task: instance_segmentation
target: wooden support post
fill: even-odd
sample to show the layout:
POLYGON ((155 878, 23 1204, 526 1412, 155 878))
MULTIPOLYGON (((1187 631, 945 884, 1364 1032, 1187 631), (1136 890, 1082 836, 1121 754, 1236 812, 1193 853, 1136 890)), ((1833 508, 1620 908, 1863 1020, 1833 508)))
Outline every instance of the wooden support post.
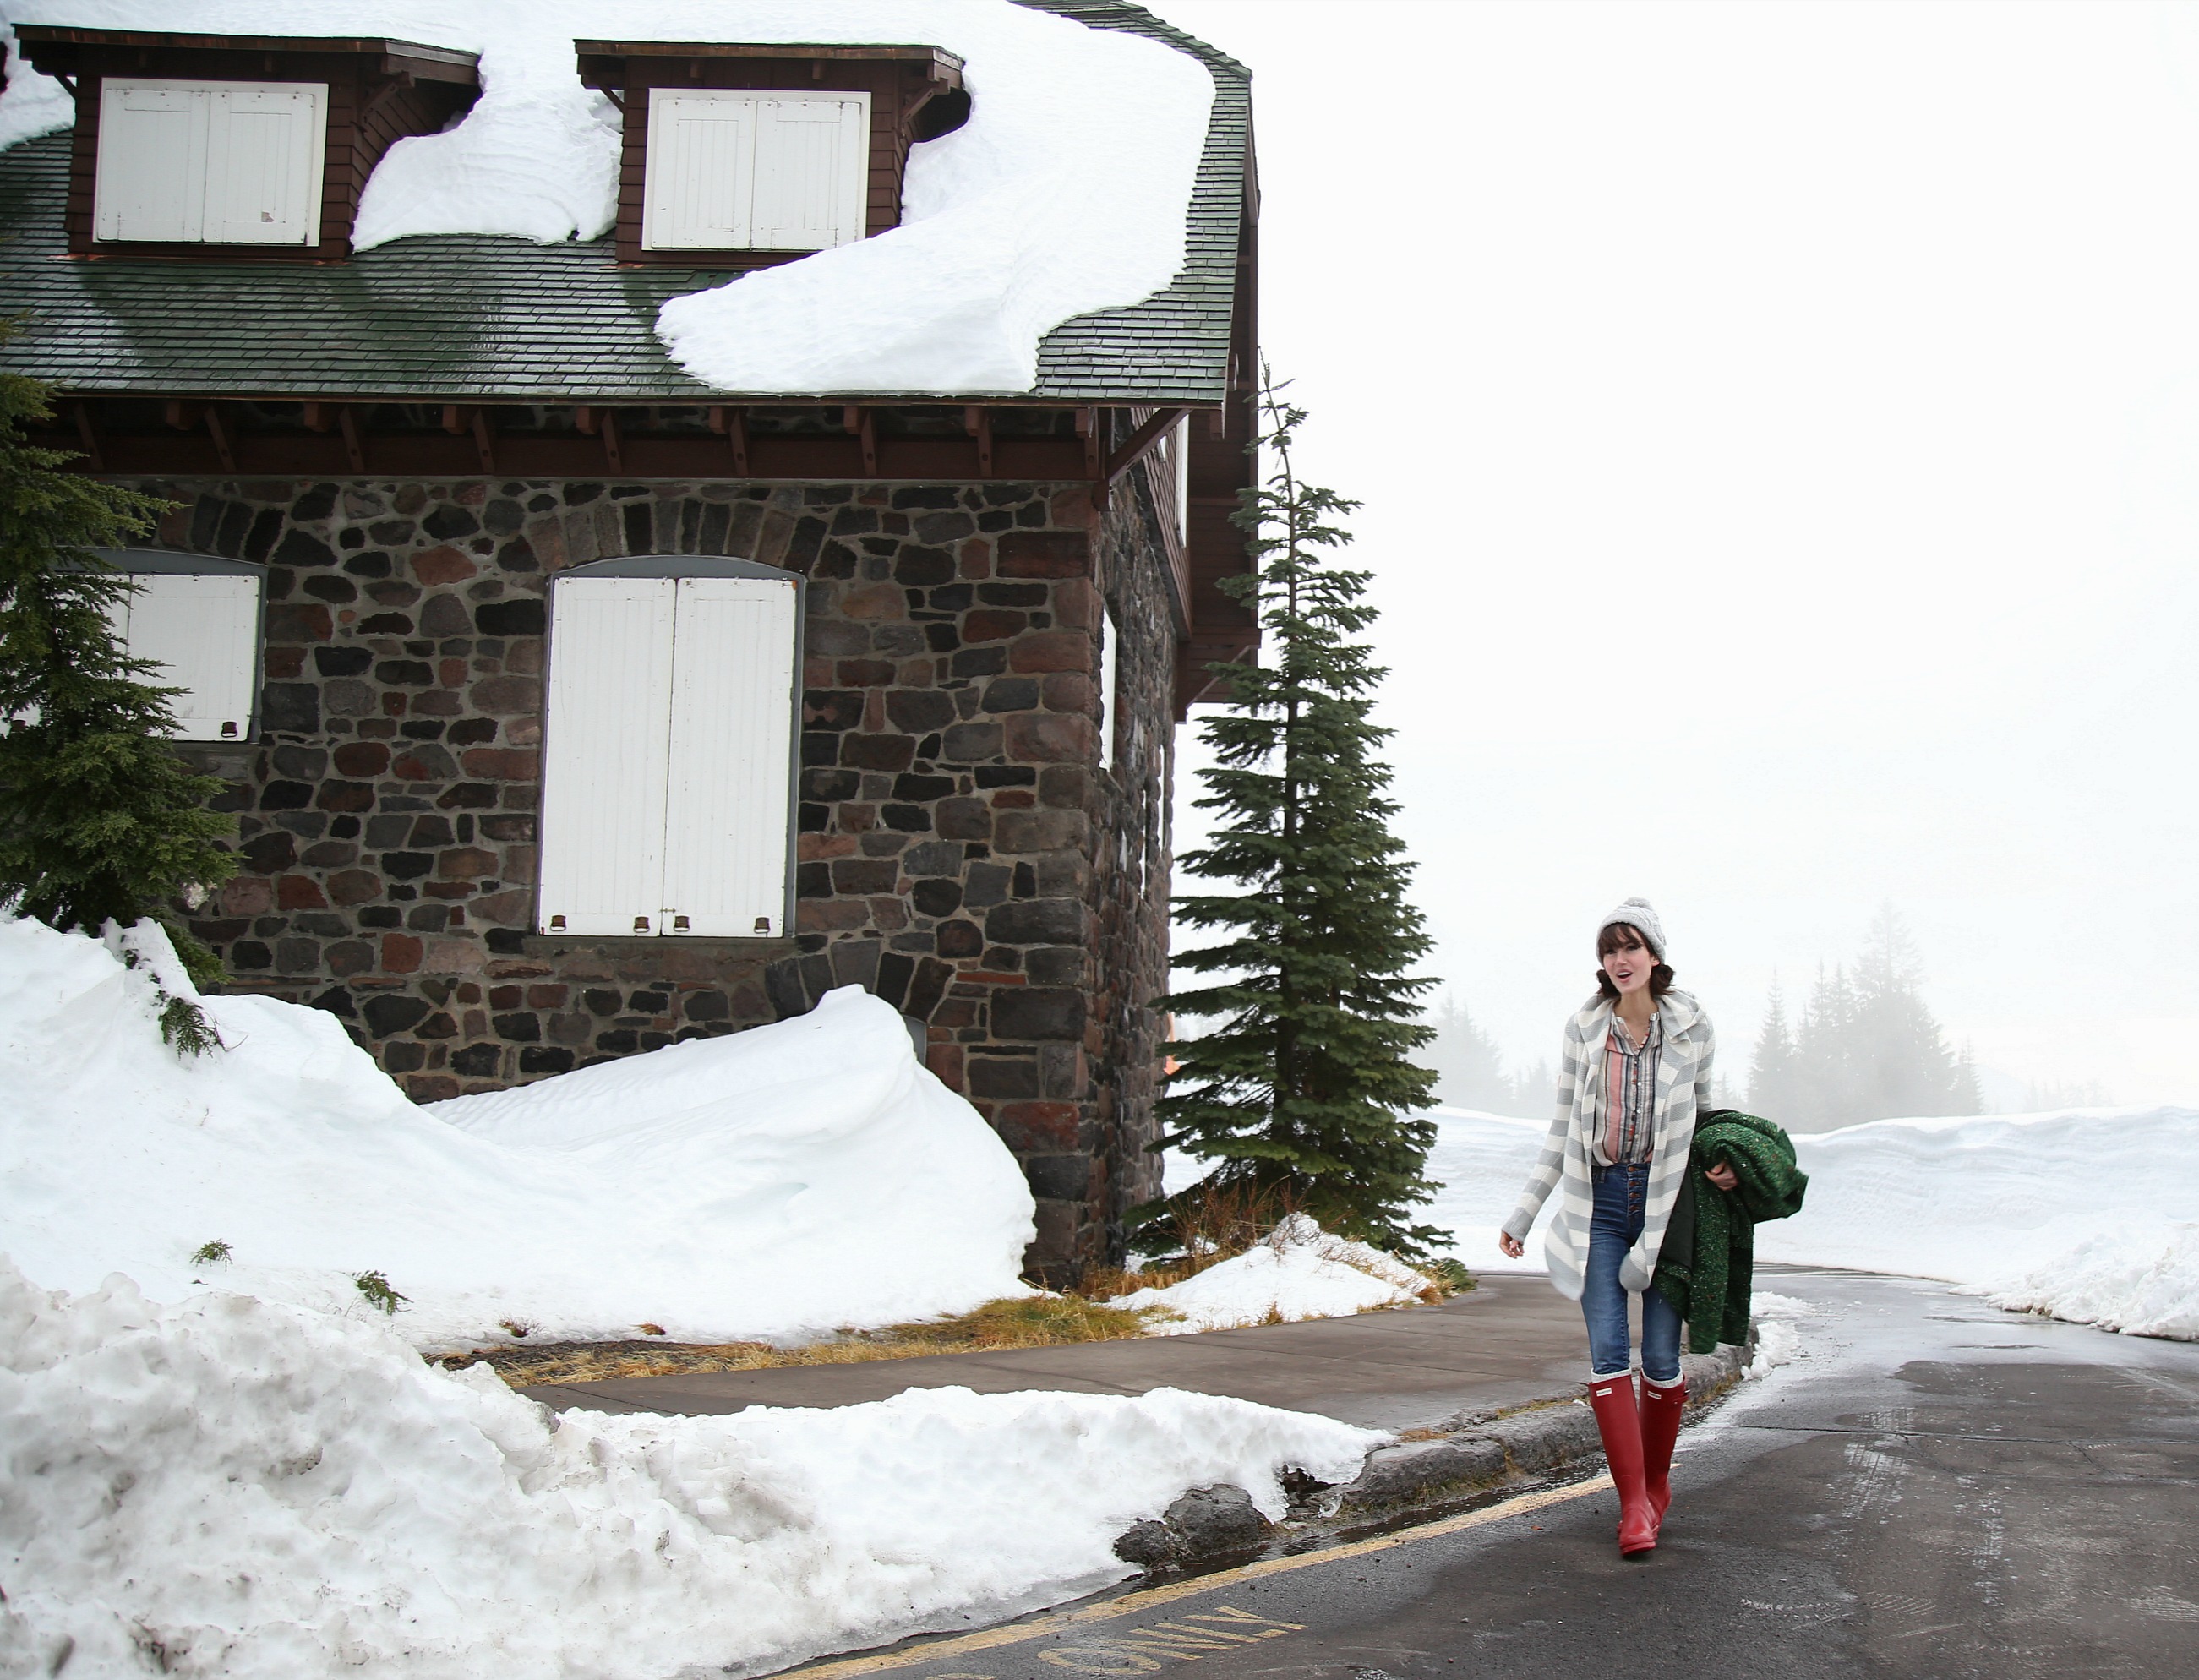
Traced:
POLYGON ((1108 459, 1105 477, 1111 485, 1162 440, 1190 411, 1187 405, 1157 409, 1108 459))
POLYGON ((103 471, 105 468, 100 433, 89 404, 82 400, 70 405, 75 425, 85 454, 94 471, 103 471))
POLYGON ((615 475, 624 471, 621 446, 615 410, 605 409, 600 411, 600 427, 606 459, 610 470, 615 475))
POLYGON ((164 407, 165 423, 171 429, 180 431, 188 431, 193 429, 195 423, 194 416, 181 400, 171 399, 166 401, 164 407))
POLYGON ((978 476, 990 478, 994 471, 994 444, 992 423, 989 409, 978 405, 965 406, 965 431, 977 441, 978 476))
POLYGON ((337 423, 345 444, 349 465, 353 472, 363 474, 366 471, 362 435, 352 405, 336 405, 337 423))
POLYGON ((494 452, 494 429, 486 406, 476 406, 471 411, 471 430, 476 445, 481 469, 485 475, 493 475, 498 471, 494 452))
POLYGON ((583 435, 597 436, 601 411, 585 405, 576 405, 574 411, 575 429, 583 435))
POLYGON ((467 429, 465 408, 456 405, 445 405, 442 409, 441 428, 447 433, 455 435, 463 435, 467 429))
POLYGON ((230 431, 220 416, 219 404, 209 402, 204 409, 204 423, 215 447, 218 460, 223 471, 231 473, 236 471, 236 460, 230 431))
POLYGON ((860 443, 864 475, 872 477, 878 475, 878 461, 875 411, 868 406, 850 405, 844 406, 843 417, 843 429, 857 436, 860 443))
POLYGON ((1082 407, 1075 410, 1077 435, 1082 440, 1086 474, 1097 481, 1101 476, 1102 466, 1100 410, 1094 407, 1082 407))
POLYGON ((326 434, 332 427, 331 405, 316 401, 308 401, 302 404, 302 423, 307 430, 318 434, 326 434))

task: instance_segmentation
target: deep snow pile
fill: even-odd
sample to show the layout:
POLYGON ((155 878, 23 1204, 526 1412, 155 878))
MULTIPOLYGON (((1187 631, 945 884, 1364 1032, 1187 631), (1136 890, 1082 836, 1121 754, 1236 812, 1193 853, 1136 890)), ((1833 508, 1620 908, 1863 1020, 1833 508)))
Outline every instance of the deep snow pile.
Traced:
POLYGON ((1326 1481, 1347 1480, 1381 1436, 1326 1419, 1164 1388, 1138 1397, 934 1390, 838 1410, 759 1409, 715 1419, 545 1413, 477 1367, 456 1376, 426 1366, 388 1328, 221 1292, 178 1306, 151 1305, 120 1277, 91 1296, 50 1297, 0 1261, 0 1555, 9 1559, 0 1619, 0 1677, 172 1673, 274 1680, 345 1672, 365 1679, 639 1680, 773 1664, 1056 1601, 1133 1572, 1111 1550, 1115 1537, 1193 1486, 1235 1482, 1271 1517, 1281 1514, 1280 1473, 1294 1465, 1326 1481))
MULTIPOLYGON (((658 334, 684 368, 718 389, 757 393, 1021 393, 1035 382, 1037 342, 1055 324, 1088 312, 1133 304, 1168 286, 1184 261, 1187 217, 1214 90, 1200 62, 1153 39, 1084 26, 1000 0, 623 0, 613 9, 586 0, 3 0, 14 21, 262 35, 388 36, 479 53, 482 95, 449 132, 400 141, 375 169, 359 207, 354 243, 364 248, 414 234, 478 233, 550 242, 601 236, 615 218, 620 118, 608 102, 577 79, 575 38, 936 44, 961 55, 973 114, 962 129, 911 149, 899 228, 668 302, 659 315, 658 334)), ((0 98, 0 143, 67 125, 73 115, 55 84, 25 68, 0 98)))
POLYGON ((2199 1223, 2153 1222, 2149 1228, 2109 1232, 2079 1245, 2003 1290, 1989 1292, 1992 1304, 2011 1310, 2032 1311, 2132 1334, 2199 1340, 2199 1223))
POLYGON ((1034 1207, 1021 1171, 980 1117, 915 1061, 902 1021, 890 1006, 853 989, 831 994, 811 1015, 731 1036, 680 1044, 500 1094, 421 1108, 412 1105, 327 1013, 247 995, 204 1000, 228 1048, 193 1060, 166 1047, 155 1024, 155 983, 194 996, 157 929, 107 943, 10 918, 0 921, 0 1244, 42 1282, 81 1292, 119 1269, 160 1298, 179 1299, 203 1284, 354 1315, 366 1310, 352 1276, 376 1269, 411 1301, 395 1327, 422 1347, 497 1339, 502 1321, 530 1327, 539 1338, 632 1336, 648 1321, 683 1339, 782 1339, 954 1312, 1014 1292, 1034 1207), (232 1264, 193 1266, 192 1251, 213 1240, 231 1245, 232 1264), (117 955, 123 940, 138 941, 146 960, 133 971, 117 955))
POLYGON ((1325 1233, 1316 1222, 1303 1214, 1292 1214, 1255 1247, 1166 1288, 1146 1288, 1106 1303, 1125 1310, 1160 1309, 1176 1316, 1155 1321, 1147 1333, 1173 1335, 1267 1323, 1346 1315, 1378 1308, 1409 1305, 1419 1301, 1428 1280, 1411 1267, 1367 1245, 1325 1233))

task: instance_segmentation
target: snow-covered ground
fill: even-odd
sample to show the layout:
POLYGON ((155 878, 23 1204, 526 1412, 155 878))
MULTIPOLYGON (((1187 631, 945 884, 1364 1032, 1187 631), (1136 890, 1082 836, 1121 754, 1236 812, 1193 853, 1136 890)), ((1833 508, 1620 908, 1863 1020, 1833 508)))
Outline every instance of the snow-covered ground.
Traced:
MULTIPOLYGON (((594 0, 0 0, 0 16, 18 22, 258 35, 387 36, 479 53, 482 96, 451 131, 398 142, 376 167, 362 197, 353 242, 363 249, 413 235, 474 233, 548 242, 600 237, 615 215, 621 119, 606 98, 580 84, 572 43, 580 38, 755 43, 921 43, 960 55, 973 111, 963 128, 910 150, 900 227, 672 300, 659 312, 658 334, 683 367, 720 389, 748 393, 1016 393, 1035 382, 1038 341, 1064 319, 1139 301, 1169 285, 1185 260, 1187 213, 1214 94, 1210 74, 1199 61, 1151 38, 1083 25, 1000 0, 621 0, 610 9, 594 0)), ((0 96, 0 145, 68 125, 74 112, 56 84, 22 67, 0 96)))
POLYGON ((1309 1216, 1293 1213, 1255 1247, 1169 1287, 1143 1289, 1108 1302, 1111 1306, 1130 1310, 1158 1308, 1175 1316, 1154 1322, 1148 1333, 1172 1335, 1274 1322, 1347 1315, 1370 1310, 1417 1304, 1428 1280, 1412 1268, 1371 1246, 1326 1233, 1309 1216))
POLYGON ((353 1276, 378 1270, 410 1301, 394 1327, 420 1347, 505 1339, 505 1321, 545 1338, 634 1336, 648 1322, 682 1340, 788 1339, 953 1312, 1015 1292, 1034 1206, 1017 1164, 980 1117, 918 1063, 893 1009, 853 989, 832 994, 809 1016, 727 1037, 691 1041, 498 1094, 419 1108, 410 1102, 326 1013, 250 995, 207 999, 203 1006, 230 1047, 194 1061, 162 1044, 155 1021, 156 978, 179 996, 191 990, 150 924, 141 967, 126 968, 114 946, 12 918, 0 921, 0 1246, 44 1286, 85 1292, 119 1270, 160 1300, 220 1288, 353 1315, 369 1312, 353 1276), (193 1251, 213 1240, 231 1245, 229 1264, 193 1263, 193 1251))
MULTIPOLYGON (((1811 1180, 1802 1213, 1758 1228, 1759 1258, 1944 1279, 1991 1295, 1999 1304, 2142 1333, 2199 1337, 2199 1225, 2192 1225, 2195 1176, 2187 1164, 2199 1158, 2199 1110, 2160 1107, 2080 1110, 2041 1115, 1887 1120, 1795 1140, 1799 1161, 1811 1180)), ((1506 1263, 1496 1249, 1496 1229, 1514 1206, 1547 1123, 1438 1109, 1438 1138, 1430 1171, 1444 1183, 1429 1219, 1454 1234, 1459 1257, 1477 1271, 1541 1265, 1540 1222, 1525 1262, 1506 1263)))
POLYGON ((1329 1420, 1167 1389, 1138 1397, 931 1390, 837 1410, 755 1409, 722 1418, 548 1415, 477 1366, 456 1375, 427 1366, 388 1327, 219 1292, 158 1307, 120 1278, 90 1295, 49 1296, 0 1261, 0 1555, 9 1559, 0 1613, 0 1677, 183 1674, 269 1680, 345 1673, 367 1680, 640 1680, 754 1669, 1058 1601, 1134 1572, 1111 1551, 1115 1537, 1193 1486, 1235 1482, 1274 1517, 1286 1467, 1344 1481, 1384 1437, 1329 1420))

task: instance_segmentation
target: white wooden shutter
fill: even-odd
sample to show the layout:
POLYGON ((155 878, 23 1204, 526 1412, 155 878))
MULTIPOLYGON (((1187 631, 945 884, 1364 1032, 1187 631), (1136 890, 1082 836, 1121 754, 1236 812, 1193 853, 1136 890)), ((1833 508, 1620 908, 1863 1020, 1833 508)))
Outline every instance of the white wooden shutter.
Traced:
POLYGON ((751 96, 712 90, 691 92, 651 88, 645 163, 642 243, 645 248, 745 248, 750 245, 750 206, 757 101, 751 96))
POLYGON ((540 929, 551 934, 625 935, 656 933, 662 896, 665 791, 668 756, 674 585, 670 578, 566 578, 553 586, 540 841, 540 929))
POLYGON ((102 240, 311 245, 318 242, 324 160, 327 93, 325 84, 109 79, 103 83, 95 184, 94 236, 102 240))
POLYGON ((871 95, 859 92, 796 98, 751 90, 651 89, 645 164, 642 242, 645 248, 819 250, 862 238, 867 227, 871 95))
POLYGON ((325 131, 325 88, 311 83, 215 85, 209 99, 203 238, 208 242, 298 245, 318 242, 325 131))
POLYGON ((206 170, 207 90, 205 85, 168 81, 133 83, 109 79, 103 83, 96 164, 94 219, 95 237, 103 240, 184 242, 201 239, 206 170))
POLYGON ((796 656, 796 581, 792 579, 688 577, 679 580, 672 678, 670 776, 666 814, 663 930, 675 936, 780 936, 788 931, 785 923, 796 656))
POLYGON ((185 691, 172 702, 178 725, 174 738, 187 740, 246 740, 257 687, 260 580, 247 574, 132 574, 135 592, 111 615, 131 657, 155 662, 162 670, 147 680, 185 691))
POLYGON ((819 251, 864 237, 868 183, 869 95, 850 94, 831 98, 774 99, 760 102, 757 119, 751 238, 756 249, 819 251))

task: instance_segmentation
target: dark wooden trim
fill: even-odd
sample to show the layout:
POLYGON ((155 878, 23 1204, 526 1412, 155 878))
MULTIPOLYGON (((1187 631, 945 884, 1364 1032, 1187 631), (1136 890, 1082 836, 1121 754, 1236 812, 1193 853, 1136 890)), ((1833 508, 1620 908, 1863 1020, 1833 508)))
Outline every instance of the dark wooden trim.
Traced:
POLYGON ((1104 472, 1104 481, 1111 487, 1160 441, 1161 438, 1191 411, 1189 405, 1158 409, 1109 457, 1104 472))

